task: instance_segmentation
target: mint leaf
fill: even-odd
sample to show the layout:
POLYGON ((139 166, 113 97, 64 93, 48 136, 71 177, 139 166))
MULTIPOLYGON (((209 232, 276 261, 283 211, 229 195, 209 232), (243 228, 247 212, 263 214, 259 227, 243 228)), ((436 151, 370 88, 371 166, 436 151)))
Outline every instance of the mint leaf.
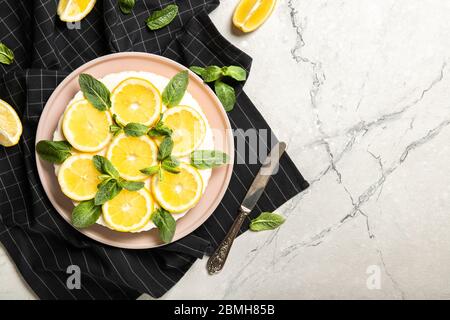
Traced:
POLYGON ((104 182, 105 180, 109 180, 113 178, 109 175, 107 174, 102 174, 97 177, 102 181, 100 182, 104 182))
POLYGON ((212 65, 214 66, 209 66, 204 69, 201 75, 201 76, 206 83, 215 81, 221 78, 222 74, 222 70, 220 67, 216 66, 212 65))
POLYGON ((135 0, 119 0, 119 7, 122 12, 122 13, 126 14, 130 14, 135 5, 135 0))
POLYGON ((227 84, 219 80, 218 79, 215 83, 215 92, 217 96, 221 102, 225 110, 225 111, 229 112, 230 111, 234 108, 234 104, 236 103, 236 97, 234 88, 227 84))
POLYGON ((243 68, 239 66, 229 66, 220 68, 220 67, 214 65, 203 68, 198 66, 191 66, 190 70, 202 77, 203 81, 207 83, 211 82, 215 82, 214 86, 215 92, 217 96, 221 102, 224 108, 227 112, 232 110, 236 101, 236 96, 235 91, 233 87, 225 83, 221 80, 224 76, 232 78, 238 81, 242 81, 246 80, 247 76, 247 71, 243 68))
POLYGON ((67 141, 56 141, 42 140, 37 143, 36 147, 36 151, 43 160, 53 163, 59 164, 63 162, 72 155, 71 151, 72 147, 67 141))
POLYGON ((158 154, 158 160, 163 160, 170 156, 173 149, 174 143, 172 139, 172 138, 167 136, 167 137, 164 138, 159 147, 158 154))
POLYGON ((176 158, 168 156, 170 157, 168 157, 162 161, 161 166, 163 169, 171 173, 178 174, 180 171, 179 167, 180 163, 176 158))
POLYGON ((102 181, 97 185, 97 189, 100 189, 105 185, 112 180, 116 181, 114 180, 117 180, 108 175, 104 175, 105 177, 107 176, 107 178, 102 179, 102 181))
POLYGON ((197 66, 191 66, 189 69, 195 73, 200 76, 202 76, 203 70, 204 72, 205 68, 197 66))
POLYGON ((222 70, 223 75, 226 76, 230 77, 238 81, 242 81, 246 80, 247 76, 247 74, 246 70, 241 67, 237 66, 230 66, 226 67, 223 67, 222 70))
POLYGON ((104 84, 90 75, 88 74, 80 74, 79 79, 79 83, 81 90, 83 93, 85 98, 96 108, 101 111, 105 111, 111 107, 110 92, 104 84))
POLYGON ((94 155, 93 160, 94 165, 99 172, 103 174, 106 174, 114 178, 118 178, 119 177, 119 173, 116 168, 115 168, 111 162, 111 161, 104 157, 99 155, 94 155))
POLYGON ((209 169, 227 164, 229 161, 229 157, 226 153, 216 150, 195 150, 190 154, 191 165, 199 169, 209 169))
POLYGON ((113 136, 117 136, 122 130, 123 129, 123 125, 122 124, 118 122, 116 113, 112 115, 113 123, 114 124, 110 125, 109 130, 113 135, 113 136))
POLYGON ((153 137, 165 136, 169 136, 172 134, 172 130, 166 126, 161 126, 163 127, 157 128, 156 127, 149 130, 148 135, 148 136, 153 137))
POLYGON ((171 136, 171 135, 173 131, 169 127, 164 124, 162 120, 159 120, 157 124, 151 129, 149 130, 147 134, 151 137, 164 136, 171 136))
POLYGON ((163 181, 163 171, 160 167, 160 170, 158 172, 158 177, 159 181, 163 181))
POLYGON ((182 99, 186 91, 188 84, 189 80, 188 75, 188 71, 186 70, 178 73, 171 79, 163 91, 162 96, 162 100, 164 104, 168 107, 170 107, 178 105, 182 99))
POLYGON ((159 234, 160 238, 163 242, 167 243, 171 242, 175 233, 176 227, 176 222, 172 215, 169 212, 162 208, 158 208, 155 212, 152 217, 152 221, 156 226, 159 230, 159 234))
POLYGON ((138 123, 129 123, 124 127, 124 131, 126 135, 134 137, 138 137, 144 135, 149 131, 148 127, 142 124, 138 123))
POLYGON ((117 179, 113 179, 109 180, 106 180, 99 185, 99 188, 94 199, 94 204, 97 205, 102 205, 108 201, 114 198, 122 189, 123 188, 119 186, 117 179))
POLYGON ((8 48, 5 44, 1 43, 0 44, 0 63, 8 65, 12 63, 14 60, 14 54, 12 50, 8 48))
POLYGON ((250 230, 255 231, 272 230, 278 227, 285 222, 285 218, 282 216, 275 213, 267 212, 263 212, 256 218, 251 221, 250 226, 250 230))
POLYGON ((116 136, 121 132, 122 128, 116 125, 110 125, 109 130, 113 135, 114 136, 116 136))
POLYGON ((149 176, 153 176, 155 174, 159 172, 160 168, 159 164, 154 166, 148 167, 140 170, 140 172, 149 176))
POLYGON ((113 114, 112 117, 114 124, 115 125, 121 128, 125 127, 124 126, 123 124, 118 121, 117 116, 116 114, 113 114))
POLYGON ((94 200, 89 200, 81 202, 73 209, 72 213, 71 222, 74 227, 79 228, 84 228, 88 227, 92 225, 97 221, 100 216, 102 211, 100 206, 95 205, 94 200))
POLYGON ((178 6, 174 4, 171 4, 160 10, 153 11, 149 18, 146 19, 146 23, 149 29, 152 30, 157 30, 162 28, 166 26, 171 23, 178 13, 178 6))
POLYGON ((129 191, 137 191, 143 188, 145 184, 144 183, 144 182, 131 181, 127 181, 123 179, 120 179, 119 182, 118 181, 120 187, 129 191))

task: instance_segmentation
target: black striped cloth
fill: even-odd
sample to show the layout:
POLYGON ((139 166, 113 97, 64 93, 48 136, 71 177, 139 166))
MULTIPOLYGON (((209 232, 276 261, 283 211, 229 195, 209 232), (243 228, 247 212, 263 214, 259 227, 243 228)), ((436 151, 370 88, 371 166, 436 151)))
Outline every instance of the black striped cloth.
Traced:
MULTIPOLYGON (((239 65, 250 71, 251 58, 224 39, 215 28, 207 14, 220 4, 218 0, 176 0, 180 10, 179 16, 169 26, 155 32, 147 29, 144 22, 150 12, 175 1, 139 0, 131 15, 122 15, 115 0, 97 1, 94 10, 79 24, 67 24, 60 21, 56 14, 57 0, 0 0, 0 40, 15 52, 15 61, 11 66, 0 65, 0 98, 8 102, 17 110, 25 127, 19 145, 8 148, 0 147, 0 239, 26 281, 41 299, 134 299, 144 292, 158 298, 169 290, 185 274, 196 259, 211 252, 223 238, 231 225, 241 202, 260 165, 256 164, 236 164, 228 191, 214 214, 196 231, 175 243, 160 248, 145 250, 123 250, 98 243, 82 235, 63 220, 51 205, 43 190, 36 170, 34 149, 37 124, 45 103, 57 85, 74 69, 98 56, 121 51, 139 51, 160 54, 186 65, 239 65), (68 276, 67 269, 70 265, 78 265, 81 271, 81 289, 69 290, 66 285, 68 276)), ((284 155, 281 160, 281 168, 276 176, 272 177, 252 216, 264 211, 272 211, 309 186, 288 156, 284 155)), ((268 129, 270 139, 268 143, 260 142, 259 148, 269 149, 276 141, 267 124, 240 86, 238 90, 238 102, 229 116, 233 129, 268 129)), ((258 152, 247 145, 246 155, 236 155, 236 159, 258 152)), ((247 223, 241 231, 248 229, 247 223)))

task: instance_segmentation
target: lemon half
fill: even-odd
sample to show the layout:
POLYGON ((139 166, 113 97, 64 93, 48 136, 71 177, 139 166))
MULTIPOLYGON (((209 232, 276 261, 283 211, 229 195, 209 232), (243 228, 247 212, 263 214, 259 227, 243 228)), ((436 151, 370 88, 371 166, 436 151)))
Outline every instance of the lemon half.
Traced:
POLYGON ((59 16, 61 21, 69 22, 73 22, 80 21, 90 13, 94 6, 97 0, 60 0, 58 4, 57 11, 58 16, 59 16))
POLYGON ((13 107, 6 102, 0 99, 0 145, 7 146, 7 147, 15 145, 19 142, 23 129, 22 124, 19 117, 13 107))
POLYGON ((233 24, 239 29, 244 32, 250 32, 256 29, 262 25, 268 18, 271 14, 276 4, 276 0, 241 0, 235 10, 233 17, 233 24))

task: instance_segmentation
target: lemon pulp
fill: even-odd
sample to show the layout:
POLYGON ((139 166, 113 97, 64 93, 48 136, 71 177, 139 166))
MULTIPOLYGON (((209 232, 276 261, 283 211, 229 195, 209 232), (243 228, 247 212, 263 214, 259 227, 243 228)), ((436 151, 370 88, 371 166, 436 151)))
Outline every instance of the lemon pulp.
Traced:
POLYGON ((87 100, 79 100, 74 102, 69 106, 64 115, 62 127, 64 135, 70 144, 77 150, 87 152, 95 152, 104 148, 109 142, 112 136, 109 128, 112 123, 110 112, 101 111, 92 106, 87 100))
POLYGON ((97 0, 60 0, 57 9, 57 13, 62 21, 69 22, 74 22, 79 21, 89 14, 93 8, 97 0))
POLYGON ((152 191, 155 198, 159 205, 170 212, 177 213, 185 211, 193 207, 201 197, 203 189, 203 182, 201 176, 196 169, 189 165, 181 162, 180 167, 180 173, 176 174, 165 171, 162 172, 162 179, 157 175, 153 176, 152 181, 152 191))
POLYGON ((125 125, 130 122, 135 122, 147 125, 151 125, 159 119, 162 107, 161 96, 157 88, 155 88, 148 80, 137 78, 129 78, 124 80, 113 90, 111 99, 112 103, 111 112, 117 115, 118 120, 125 125))
POLYGON ((15 110, 9 104, 4 101, 0 99, 0 145, 7 146, 12 146, 18 143, 23 130, 22 124, 15 110))
POLYGON ((119 172, 122 178, 129 180, 142 180, 147 178, 146 174, 141 173, 140 170, 157 164, 157 156, 158 150, 154 141, 147 136, 135 137, 126 136, 125 134, 120 134, 114 139, 109 148, 107 154, 107 158, 109 159, 119 172))
POLYGON ((174 143, 174 147, 172 153, 175 156, 183 156, 188 154, 195 150, 204 140, 206 133, 206 127, 205 122, 200 114, 193 108, 186 106, 178 106, 169 109, 164 113, 163 118, 164 123, 171 129, 173 130, 172 139, 174 143))
POLYGON ((154 203, 149 193, 145 188, 138 191, 130 191, 123 189, 118 195, 104 204, 102 208, 104 221, 113 229, 118 231, 127 232, 142 228, 150 219, 151 215, 154 210, 154 203))
POLYGON ((83 154, 70 156, 62 165, 58 174, 58 181, 64 194, 73 200, 78 201, 88 200, 94 198, 97 191, 97 185, 101 182, 98 177, 100 174, 94 166, 91 155, 83 154))
POLYGON ((235 10, 233 17, 233 24, 239 29, 244 32, 249 32, 255 30, 265 22, 271 14, 276 4, 276 0, 241 0, 235 10))

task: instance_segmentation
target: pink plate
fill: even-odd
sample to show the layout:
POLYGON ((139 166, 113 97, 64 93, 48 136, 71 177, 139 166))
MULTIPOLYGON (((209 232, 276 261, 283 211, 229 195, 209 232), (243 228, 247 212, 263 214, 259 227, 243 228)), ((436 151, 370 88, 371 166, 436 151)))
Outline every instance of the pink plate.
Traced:
MULTIPOLYGON (((207 220, 219 204, 228 186, 233 169, 234 141, 228 117, 214 93, 198 76, 190 71, 188 92, 200 103, 214 133, 215 149, 222 150, 231 156, 230 165, 212 170, 212 175, 205 192, 198 204, 183 217, 177 221, 177 228, 173 242, 191 233, 207 220)), ((36 135, 36 142, 43 140, 51 140, 60 118, 69 102, 79 90, 78 77, 80 73, 88 73, 99 79, 108 74, 126 71, 143 71, 152 72, 170 78, 178 72, 187 68, 169 59, 157 55, 132 52, 134 53, 117 53, 101 57, 91 61, 72 72, 55 90, 47 102, 40 119, 36 135)), ((135 249, 151 248, 163 245, 158 236, 158 231, 154 229, 145 232, 135 233, 123 233, 114 231, 99 225, 95 225, 88 228, 78 230, 87 236, 100 242, 117 247, 135 249)), ((48 197, 55 208, 64 219, 70 223, 73 204, 61 191, 54 171, 53 165, 40 159, 36 153, 36 162, 40 178, 44 189, 48 197)))

